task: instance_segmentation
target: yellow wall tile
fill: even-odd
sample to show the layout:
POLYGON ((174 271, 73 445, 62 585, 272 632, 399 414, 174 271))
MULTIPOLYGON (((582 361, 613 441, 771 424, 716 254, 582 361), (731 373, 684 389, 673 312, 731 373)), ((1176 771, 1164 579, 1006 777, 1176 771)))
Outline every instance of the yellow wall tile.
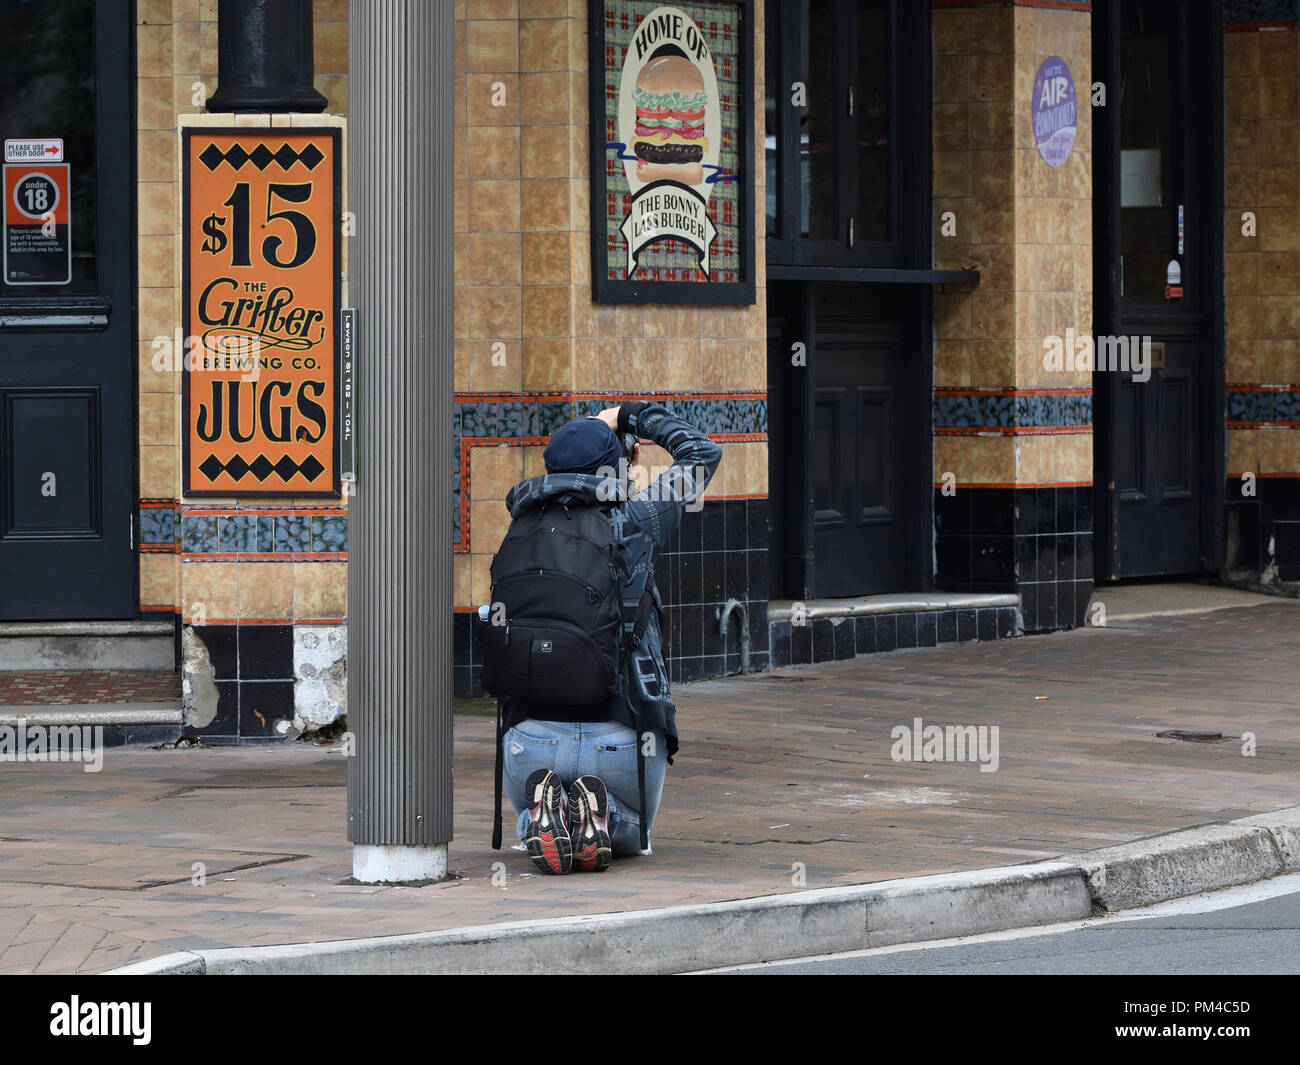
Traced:
MULTIPOLYGON (((343 562, 297 562, 292 564, 293 618, 311 620, 340 619, 347 617, 347 564, 343 562)), ((290 568, 284 564, 278 564, 280 568, 290 568)))
POLYGON ((237 566, 233 563, 198 563, 182 562, 179 568, 182 614, 186 624, 203 624, 221 620, 232 620, 238 617, 238 595, 237 566))
POLYGON ((241 620, 266 620, 289 619, 294 616, 294 564, 285 562, 241 562, 237 564, 238 596, 238 615, 241 620))

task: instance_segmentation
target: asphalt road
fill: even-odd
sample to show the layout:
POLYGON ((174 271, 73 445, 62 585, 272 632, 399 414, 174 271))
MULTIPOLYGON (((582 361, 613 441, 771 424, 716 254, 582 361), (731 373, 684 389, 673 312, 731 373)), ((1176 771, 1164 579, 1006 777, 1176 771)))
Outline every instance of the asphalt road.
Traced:
POLYGON ((1300 875, 1292 875, 1259 884, 1176 901, 1119 916, 1099 918, 1046 931, 995 934, 950 945, 930 945, 886 949, 779 962, 728 971, 743 974, 891 975, 954 974, 1116 974, 1300 974, 1300 875))

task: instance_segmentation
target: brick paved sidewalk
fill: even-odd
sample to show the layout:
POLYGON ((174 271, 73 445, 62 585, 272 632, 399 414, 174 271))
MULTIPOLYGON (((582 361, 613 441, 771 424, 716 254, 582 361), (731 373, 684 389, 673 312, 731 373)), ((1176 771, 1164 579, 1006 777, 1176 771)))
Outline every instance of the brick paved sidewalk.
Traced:
POLYGON ((147 670, 91 670, 77 671, 55 670, 0 671, 0 706, 144 703, 170 703, 177 707, 181 705, 182 689, 180 674, 171 672, 147 670))
POLYGON ((523 854, 489 849, 492 720, 468 715, 457 720, 457 818, 451 865, 463 878, 421 889, 345 885, 351 858, 345 835, 345 769, 340 756, 311 746, 177 751, 109 750, 101 773, 85 774, 79 766, 0 763, 0 972, 93 972, 179 949, 266 944, 404 933, 472 924, 699 902, 1024 862, 1300 804, 1300 607, 1282 602, 1193 616, 1147 619, 1105 629, 905 652, 691 685, 678 690, 683 749, 669 777, 651 858, 620 861, 604 876, 536 877, 523 854), (894 762, 890 729, 920 716, 926 724, 998 725, 1000 769, 983 774, 977 764, 894 762), (1155 736, 1164 729, 1221 730, 1224 743, 1190 743, 1155 736), (206 863, 206 886, 190 885, 194 862, 206 863), (504 890, 491 882, 497 860, 510 874, 504 890), (1242 756, 1243 732, 1255 733, 1257 754, 1242 756))

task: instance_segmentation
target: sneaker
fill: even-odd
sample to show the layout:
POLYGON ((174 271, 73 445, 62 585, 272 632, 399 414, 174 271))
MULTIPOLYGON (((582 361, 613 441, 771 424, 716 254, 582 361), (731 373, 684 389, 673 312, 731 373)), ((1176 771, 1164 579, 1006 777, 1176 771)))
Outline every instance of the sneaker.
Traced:
POLYGON ((602 780, 595 775, 584 775, 575 780, 569 792, 569 821, 574 853, 574 868, 578 870, 604 872, 612 864, 612 851, 609 830, 609 806, 607 790, 602 780))
POLYGON ((545 874, 563 875, 571 872, 573 855, 572 842, 566 825, 565 796, 561 780, 552 770, 537 769, 527 779, 525 791, 530 820, 524 843, 535 866, 545 874))

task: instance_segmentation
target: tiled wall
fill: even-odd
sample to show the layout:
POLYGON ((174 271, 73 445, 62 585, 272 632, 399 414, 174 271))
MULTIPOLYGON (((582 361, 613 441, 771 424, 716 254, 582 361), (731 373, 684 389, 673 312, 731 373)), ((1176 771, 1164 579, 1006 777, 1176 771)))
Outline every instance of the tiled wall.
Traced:
POLYGON ((1300 85, 1300 5, 1293 0, 1270 2, 1231 0, 1225 6, 1226 185, 1225 241, 1226 369, 1228 459, 1226 493, 1229 504, 1229 568, 1267 583, 1300 580, 1300 124, 1295 116, 1300 85), (1245 211, 1255 216, 1255 234, 1243 233, 1245 211), (1248 474, 1255 474, 1253 496, 1250 492, 1248 474))
MULTIPOLYGON (((503 500, 515 482, 542 471, 541 453, 551 431, 569 418, 630 398, 659 399, 722 444, 725 455, 708 492, 704 515, 736 505, 767 505, 765 280, 759 255, 757 304, 747 307, 705 308, 681 305, 595 304, 591 299, 587 0, 463 0, 456 5, 455 316, 456 462, 451 474, 457 499, 455 577, 457 691, 478 691, 466 611, 489 598, 489 565, 509 521, 503 500)), ((671 649, 673 678, 723 665, 716 646, 671 649)), ((755 86, 763 85, 762 4, 756 4, 755 86)), ((662 566, 691 566, 703 545, 689 552, 671 545, 662 566)), ((755 140, 756 203, 763 203, 763 144, 755 140)), ((647 445, 642 462, 651 467, 670 461, 660 449, 647 445)), ((728 577, 727 592, 749 602, 749 591, 728 577)), ((762 91, 754 93, 756 128, 762 128, 762 91)), ((692 534, 701 518, 686 521, 682 533, 692 534)), ((758 216, 755 233, 761 249, 763 218, 758 216)), ((708 551, 725 551, 721 541, 708 541, 708 551)), ((674 603, 667 584, 660 587, 668 603, 674 603)), ((698 598, 689 609, 704 610, 698 598)))
POLYGON ((1086 4, 994 4, 971 1, 934 4, 934 191, 936 268, 980 270, 978 286, 943 288, 936 294, 934 427, 936 582, 942 590, 1020 591, 1027 632, 1077 625, 1091 589, 1091 526, 1076 517, 1092 481, 1091 374, 1051 372, 1043 367, 1045 337, 1092 333, 1091 119, 1088 96, 1091 79, 1091 15, 1086 4), (1059 168, 1048 167, 1037 152, 1031 121, 1031 98, 1036 69, 1051 54, 1068 62, 1080 103, 1078 132, 1070 158, 1059 168), (942 235, 941 222, 948 211, 955 217, 956 235, 942 235), (955 496, 943 491, 944 474, 955 477, 955 496), (1057 515, 1069 514, 1063 529, 1057 515))
MULTIPOLYGON (((179 617, 202 636, 216 669, 223 701, 216 718, 202 730, 211 737, 264 735, 272 718, 295 715, 295 634, 305 626, 331 633, 346 617, 346 501, 324 506, 318 501, 282 500, 271 506, 238 501, 187 503, 181 496, 180 454, 183 429, 180 372, 155 368, 156 337, 176 337, 181 323, 180 289, 179 116, 198 113, 217 86, 217 0, 137 0, 137 146, 139 253, 140 609, 147 616, 179 617), (250 688, 241 713, 240 677, 269 687, 250 688), (227 645, 244 653, 227 657, 227 645)), ((346 114, 348 101, 347 0, 314 0, 315 85, 328 99, 328 114, 346 114)), ((288 125, 290 118, 277 116, 274 123, 288 125)), ((314 124, 331 120, 313 115, 314 124)))

